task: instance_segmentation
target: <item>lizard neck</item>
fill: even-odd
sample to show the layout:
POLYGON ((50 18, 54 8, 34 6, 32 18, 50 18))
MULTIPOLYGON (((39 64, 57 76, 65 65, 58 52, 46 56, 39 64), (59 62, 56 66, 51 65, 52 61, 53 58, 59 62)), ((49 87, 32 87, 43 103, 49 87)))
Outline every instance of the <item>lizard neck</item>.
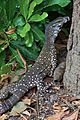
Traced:
POLYGON ((48 49, 50 49, 48 50, 52 49, 55 43, 56 38, 58 35, 59 29, 58 31, 59 27, 57 30, 55 25, 55 27, 53 27, 50 25, 49 24, 46 28, 45 33, 45 42, 44 46, 48 49))
POLYGON ((57 37, 60 30, 60 26, 59 28, 58 25, 59 23, 54 24, 54 21, 53 21, 46 27, 45 32, 45 47, 49 49, 52 48, 53 48, 53 46, 55 43, 56 37, 57 37))

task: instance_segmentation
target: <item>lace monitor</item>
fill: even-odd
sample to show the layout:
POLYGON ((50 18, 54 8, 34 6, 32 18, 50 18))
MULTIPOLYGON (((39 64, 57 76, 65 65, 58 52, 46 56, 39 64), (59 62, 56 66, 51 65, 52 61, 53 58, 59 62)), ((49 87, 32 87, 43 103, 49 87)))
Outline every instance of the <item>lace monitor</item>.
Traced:
POLYGON ((67 23, 65 22, 69 21, 69 17, 59 17, 55 20, 54 20, 51 22, 49 24, 46 28, 45 31, 45 39, 46 39, 42 50, 34 65, 32 67, 18 82, 14 83, 11 84, 7 86, 2 88, 0 91, 0 100, 5 99, 7 100, 5 100, 5 101, 0 104, 0 115, 6 112, 7 111, 15 104, 19 101, 21 97, 23 97, 26 92, 30 89, 36 86, 37 86, 37 89, 42 90, 43 90, 42 86, 44 77, 47 75, 49 74, 47 73, 52 73, 56 67, 57 60, 56 59, 56 54, 55 43, 56 37, 57 37, 60 30, 64 23, 67 23), (8 99, 8 96, 8 95, 12 95, 10 97, 8 99))

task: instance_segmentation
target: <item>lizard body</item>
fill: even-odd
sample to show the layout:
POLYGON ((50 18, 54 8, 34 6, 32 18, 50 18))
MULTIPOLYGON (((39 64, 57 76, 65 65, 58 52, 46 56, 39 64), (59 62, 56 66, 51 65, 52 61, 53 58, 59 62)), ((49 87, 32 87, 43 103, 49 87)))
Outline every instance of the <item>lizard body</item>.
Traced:
POLYGON ((69 19, 69 17, 60 17, 55 20, 49 23, 50 24, 46 27, 45 32, 45 38, 46 40, 42 50, 38 58, 37 59, 37 60, 30 70, 28 70, 28 72, 23 76, 21 80, 15 83, 13 83, 9 85, 8 86, 3 88, 0 92, 0 99, 4 99, 8 97, 8 94, 11 94, 11 97, 6 100, 2 103, 0 105, 0 114, 2 114, 9 110, 15 103, 19 101, 22 96, 24 96, 25 93, 30 89, 36 86, 37 86, 37 88, 41 90, 43 89, 42 86, 43 80, 46 75, 51 72, 52 75, 52 70, 53 72, 56 67, 56 56, 55 41, 58 34, 63 24, 67 22, 69 19))

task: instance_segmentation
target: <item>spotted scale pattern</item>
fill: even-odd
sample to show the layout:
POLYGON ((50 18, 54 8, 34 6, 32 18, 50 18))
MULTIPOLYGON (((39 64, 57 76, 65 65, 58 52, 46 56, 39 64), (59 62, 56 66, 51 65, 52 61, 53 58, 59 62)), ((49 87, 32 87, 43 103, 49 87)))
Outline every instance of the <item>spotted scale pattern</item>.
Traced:
POLYGON ((36 86, 38 87, 36 88, 42 91, 43 89, 42 85, 44 77, 50 73, 51 71, 51 75, 54 70, 56 66, 56 56, 55 41, 58 34, 63 24, 67 22, 69 19, 69 17, 60 17, 55 20, 49 23, 50 24, 46 27, 45 34, 45 43, 41 52, 37 60, 30 70, 23 76, 21 80, 15 83, 13 83, 9 85, 8 86, 3 88, 0 92, 0 99, 6 99, 2 104, 0 104, 0 114, 2 114, 9 110, 17 101, 19 101, 22 96, 24 96, 25 93, 30 89, 36 86), (9 94, 10 98, 7 99, 6 100, 9 94))

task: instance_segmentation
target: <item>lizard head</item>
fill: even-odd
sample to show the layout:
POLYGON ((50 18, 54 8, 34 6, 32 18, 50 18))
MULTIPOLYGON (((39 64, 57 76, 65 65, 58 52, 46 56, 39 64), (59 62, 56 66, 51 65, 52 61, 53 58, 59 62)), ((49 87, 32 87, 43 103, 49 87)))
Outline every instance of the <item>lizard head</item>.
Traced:
POLYGON ((64 23, 65 23, 71 19, 67 16, 65 17, 59 17, 48 24, 45 30, 45 35, 47 40, 51 40, 51 41, 55 42, 55 38, 59 35, 58 34, 60 31, 64 23))

